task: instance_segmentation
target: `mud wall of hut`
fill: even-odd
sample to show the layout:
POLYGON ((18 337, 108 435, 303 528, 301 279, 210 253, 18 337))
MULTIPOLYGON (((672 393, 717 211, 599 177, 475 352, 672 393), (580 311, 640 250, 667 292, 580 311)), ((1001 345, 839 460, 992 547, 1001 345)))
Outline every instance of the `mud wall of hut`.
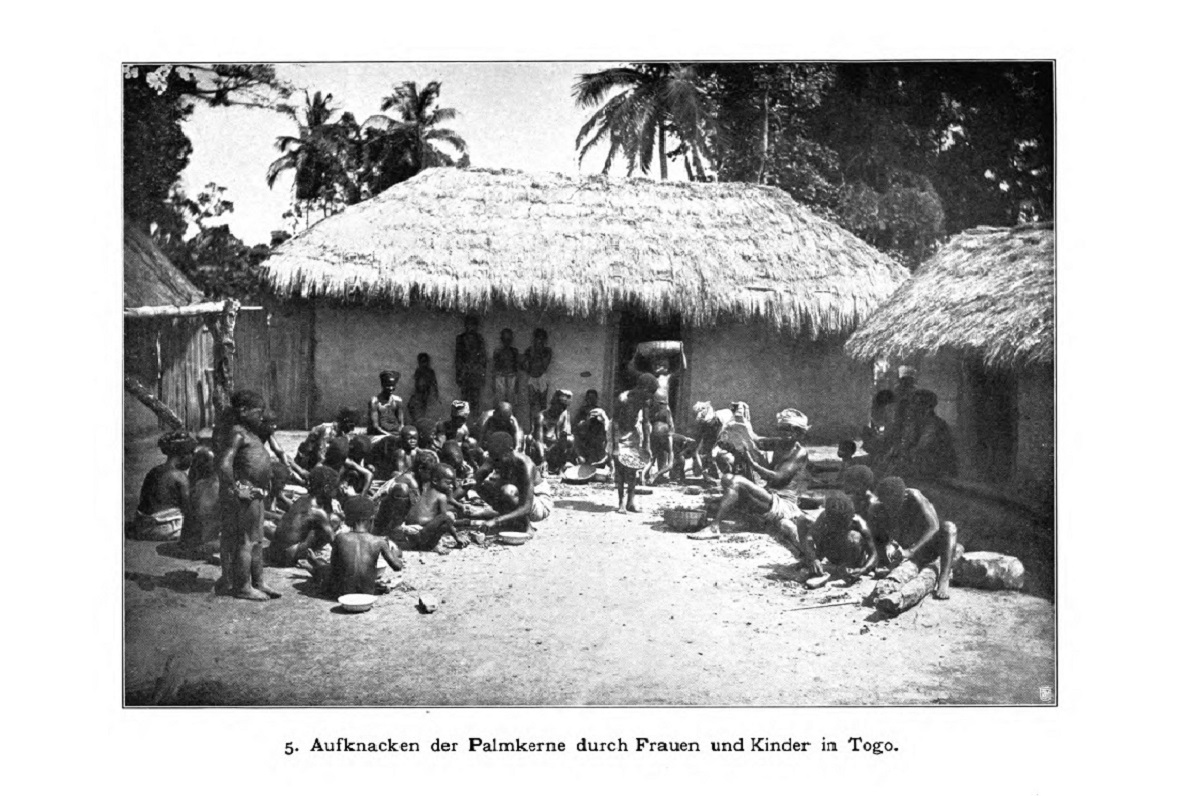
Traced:
MULTIPOLYGON (((126 319, 124 327, 124 372, 138 380, 176 413, 189 431, 198 431, 212 423, 211 383, 212 339, 201 316, 176 318, 146 318, 126 319)), ((126 437, 134 437, 157 433, 160 429, 157 417, 141 403, 125 393, 123 412, 126 437)))
POLYGON ((1055 417, 1053 368, 1049 364, 1021 369, 1018 373, 1018 408, 1019 416, 1016 471, 1016 483, 1034 503, 1048 504, 1052 502, 1055 477, 1055 417))
MULTIPOLYGON (((871 366, 851 360, 842 350, 844 338, 825 338, 814 341, 782 335, 761 324, 751 323, 689 330, 685 335, 691 372, 688 379, 687 406, 706 399, 719 409, 738 399, 750 404, 756 431, 770 433, 777 411, 794 407, 809 416, 812 440, 829 442, 855 437, 867 418, 873 391, 871 366)), ((690 427, 689 418, 683 418, 682 428, 690 427)))
MULTIPOLYGON (((448 403, 460 396, 454 377, 455 338, 463 331, 463 314, 420 309, 322 304, 315 308, 313 424, 331 419, 340 406, 352 406, 364 412, 370 397, 378 390, 378 372, 388 368, 401 373, 397 393, 407 402, 413 390, 413 377, 418 353, 428 353, 437 376, 443 408, 437 413, 448 412, 448 403)), ((555 314, 504 310, 481 315, 479 331, 489 353, 499 345, 499 331, 511 327, 519 352, 531 346, 533 330, 545 327, 554 356, 548 375, 552 388, 572 389, 577 405, 589 387, 605 393, 613 326, 593 320, 585 321, 555 314)), ((523 389, 517 390, 523 398, 515 408, 523 423, 528 414, 523 389)), ((490 388, 484 391, 484 402, 490 406, 493 396, 490 388)))

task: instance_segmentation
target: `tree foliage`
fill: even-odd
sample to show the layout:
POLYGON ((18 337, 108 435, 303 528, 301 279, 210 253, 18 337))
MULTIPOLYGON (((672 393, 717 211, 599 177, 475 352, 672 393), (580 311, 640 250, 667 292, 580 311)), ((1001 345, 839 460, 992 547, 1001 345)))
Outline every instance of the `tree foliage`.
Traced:
POLYGON ((713 113, 692 66, 680 64, 660 64, 648 63, 579 75, 572 93, 577 105, 584 109, 599 108, 579 130, 575 144, 580 162, 600 142, 607 139, 609 146, 602 171, 607 174, 616 155, 624 154, 629 175, 636 169, 644 173, 649 171, 657 155, 661 179, 667 179, 667 159, 681 156, 690 179, 706 179, 702 158, 708 156, 708 129, 713 113), (672 141, 676 147, 668 152, 667 141, 672 141))
POLYGON ((947 235, 981 224, 1006 225, 1053 216, 1053 72, 1049 63, 808 63, 632 64, 579 78, 573 94, 581 107, 600 107, 580 131, 575 144, 581 157, 606 138, 610 147, 604 171, 618 153, 624 153, 631 169, 648 170, 656 143, 659 156, 685 153, 689 178, 776 184, 799 201, 913 265, 921 260, 947 235), (673 75, 675 85, 687 86, 686 114, 666 100, 673 75), (673 153, 661 142, 665 134, 677 143, 673 153))
POLYGON ((381 103, 381 111, 395 111, 400 118, 375 113, 359 125, 352 113, 343 113, 335 120, 336 108, 331 94, 306 94, 305 108, 292 112, 298 126, 298 135, 278 137, 276 144, 282 155, 268 167, 267 182, 272 188, 282 172, 294 171, 293 206, 284 216, 294 228, 307 223, 314 210, 326 217, 411 177, 428 166, 469 166, 466 141, 444 124, 456 118, 455 109, 436 107, 442 84, 434 81, 419 90, 413 81, 401 83, 381 103))
POLYGON ((278 80, 273 67, 265 65, 225 64, 215 65, 150 64, 123 66, 123 129, 124 211, 127 218, 148 231, 154 228, 163 229, 167 236, 181 236, 186 230, 171 195, 190 159, 192 146, 182 128, 198 103, 216 106, 238 105, 274 109, 291 91, 291 87, 278 80))

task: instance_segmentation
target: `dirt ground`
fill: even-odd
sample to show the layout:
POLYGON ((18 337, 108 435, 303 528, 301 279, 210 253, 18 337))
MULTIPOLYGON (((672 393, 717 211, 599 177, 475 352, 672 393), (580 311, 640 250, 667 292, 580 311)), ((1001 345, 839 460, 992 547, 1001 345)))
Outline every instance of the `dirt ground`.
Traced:
MULTIPOLYGON (((1055 635, 1052 536, 1027 518, 951 500, 935 503, 947 518, 957 520, 966 549, 994 549, 1019 555, 1030 572, 1026 592, 988 592, 955 587, 948 602, 926 601, 895 619, 887 619, 858 604, 873 582, 809 592, 796 582, 789 553, 764 534, 739 531, 719 541, 697 542, 665 528, 662 508, 701 501, 673 486, 642 497, 642 514, 617 515, 612 486, 555 484, 555 511, 526 546, 474 547, 447 555, 405 552, 400 588, 380 597, 370 613, 344 615, 334 602, 308 596, 304 569, 267 569, 267 583, 285 594, 281 600, 255 604, 212 595, 219 567, 181 557, 173 543, 125 541, 125 676, 127 704, 146 702, 157 682, 179 685, 175 702, 198 704, 351 705, 790 705, 1039 704, 1043 689, 1054 686, 1055 635), (417 612, 417 596, 435 594, 441 605, 432 615, 417 612)), ((126 448, 126 503, 156 458, 150 441, 133 441, 126 448)), ((814 458, 831 457, 833 450, 815 449, 814 458)))

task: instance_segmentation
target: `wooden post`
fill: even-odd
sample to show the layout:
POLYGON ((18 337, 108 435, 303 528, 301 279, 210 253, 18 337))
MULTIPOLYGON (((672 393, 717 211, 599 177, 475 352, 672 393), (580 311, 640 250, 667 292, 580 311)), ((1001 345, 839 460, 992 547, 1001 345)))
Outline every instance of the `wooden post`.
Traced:
POLYGON ((125 376, 125 389, 132 395, 154 412, 161 422, 168 426, 173 430, 179 430, 184 428, 184 422, 164 403, 155 396, 143 385, 131 376, 125 376))
POLYGON ((234 333, 240 303, 234 299, 226 299, 219 315, 210 316, 207 320, 208 328, 214 339, 213 396, 214 416, 219 417, 230 404, 234 388, 234 381, 232 371, 232 363, 237 354, 234 333))

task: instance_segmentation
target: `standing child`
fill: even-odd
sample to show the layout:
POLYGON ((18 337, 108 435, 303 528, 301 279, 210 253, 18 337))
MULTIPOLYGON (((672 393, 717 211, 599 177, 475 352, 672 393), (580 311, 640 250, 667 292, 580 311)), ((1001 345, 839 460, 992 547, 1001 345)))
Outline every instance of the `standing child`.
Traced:
POLYGON ((279 593, 265 586, 263 579, 263 524, 264 500, 269 493, 272 477, 271 456, 259 435, 265 403, 260 393, 246 390, 234 394, 232 401, 235 422, 229 430, 225 449, 221 452, 218 473, 221 484, 221 552, 222 574, 216 586, 217 594, 229 594, 237 598, 260 601, 280 597, 279 593))

